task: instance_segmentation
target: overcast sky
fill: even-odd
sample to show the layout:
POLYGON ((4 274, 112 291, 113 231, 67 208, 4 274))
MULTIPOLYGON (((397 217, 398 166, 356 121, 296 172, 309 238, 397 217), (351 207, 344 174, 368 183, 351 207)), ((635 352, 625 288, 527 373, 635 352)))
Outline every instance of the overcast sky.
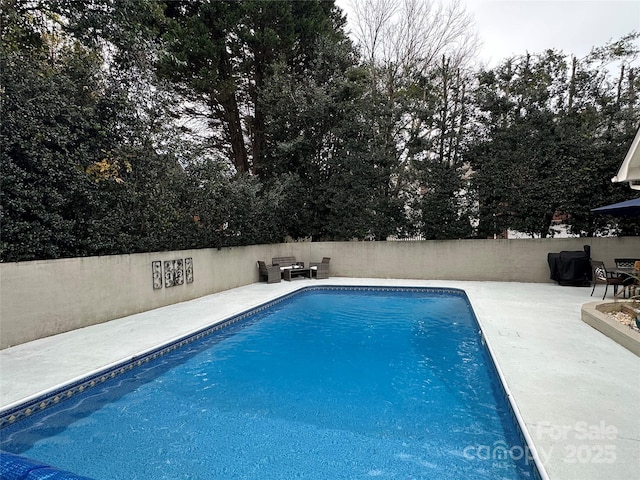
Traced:
MULTIPOLYGON (((567 54, 572 53, 579 57, 586 55, 594 46, 601 46, 612 40, 616 40, 632 31, 640 31, 640 0, 462 0, 468 10, 475 18, 477 32, 482 43, 481 57, 491 68, 508 56, 527 53, 538 53, 550 48, 562 50, 567 54)), ((342 7, 354 0, 337 0, 337 4, 342 7)))
POLYGON ((494 63, 513 54, 534 53, 550 48, 556 48, 580 57, 585 55, 595 46, 601 46, 612 40, 616 40, 632 31, 640 31, 640 0, 465 0, 468 10, 474 15, 478 32, 483 44, 482 51, 485 60, 494 63))

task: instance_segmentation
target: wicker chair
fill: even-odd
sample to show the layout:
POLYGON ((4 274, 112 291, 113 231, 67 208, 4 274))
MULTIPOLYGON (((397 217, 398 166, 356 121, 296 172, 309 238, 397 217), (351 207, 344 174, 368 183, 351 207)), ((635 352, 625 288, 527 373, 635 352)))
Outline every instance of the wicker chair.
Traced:
POLYGON ((613 276, 607 271, 605 266, 602 261, 591 260, 593 286, 591 296, 593 295, 596 284, 605 284, 605 289, 603 299, 606 297, 607 290, 609 285, 613 285, 614 289, 614 296, 616 295, 618 287, 623 285, 623 277, 613 276))
POLYGON ((264 261, 259 261, 257 262, 259 270, 260 280, 266 279, 267 283, 278 283, 281 281, 281 277, 280 268, 276 265, 271 265, 267 266, 264 261))
POLYGON ((295 266, 304 267, 304 262, 300 262, 296 261, 296 258, 292 256, 286 257, 272 257, 272 265, 278 265, 282 270, 282 267, 288 267, 295 266))
POLYGON ((315 276, 316 279, 325 279, 329 278, 329 267, 330 257, 323 257, 322 262, 310 262, 309 265, 312 271, 312 276, 315 276))

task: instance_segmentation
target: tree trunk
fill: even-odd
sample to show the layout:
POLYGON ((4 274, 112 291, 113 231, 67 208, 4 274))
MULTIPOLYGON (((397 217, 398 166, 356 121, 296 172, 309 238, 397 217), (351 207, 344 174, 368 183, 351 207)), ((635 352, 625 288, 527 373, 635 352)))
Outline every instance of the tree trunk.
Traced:
POLYGON ((569 87, 568 108, 569 113, 573 107, 573 100, 575 95, 576 89, 575 84, 576 80, 575 78, 577 65, 577 61, 576 56, 572 57, 572 62, 571 75, 569 87))
POLYGON ((261 166, 264 146, 265 116, 259 101, 259 95, 264 86, 266 64, 268 60, 263 46, 259 46, 253 49, 255 66, 254 79, 254 87, 251 93, 254 111, 254 115, 251 128, 252 154, 254 169, 257 171, 261 166))
POLYGON ((224 47, 221 52, 219 66, 220 76, 224 86, 220 89, 218 100, 224 111, 224 118, 232 149, 234 165, 239 173, 247 173, 251 170, 244 141, 241 120, 238 106, 235 94, 235 85, 231 73, 231 67, 228 56, 224 47))

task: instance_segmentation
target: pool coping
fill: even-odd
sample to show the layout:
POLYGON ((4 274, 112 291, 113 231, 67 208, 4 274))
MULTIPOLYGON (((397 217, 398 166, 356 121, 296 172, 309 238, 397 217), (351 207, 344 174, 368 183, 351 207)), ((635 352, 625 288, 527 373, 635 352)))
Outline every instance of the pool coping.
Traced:
POLYGON ((495 371, 500 381, 505 398, 511 414, 522 442, 525 446, 525 450, 524 454, 526 461, 533 460, 532 471, 536 480, 550 480, 538 451, 524 419, 506 380, 506 378, 499 365, 495 354, 488 339, 485 336, 480 323, 476 318, 480 327, 484 345, 490 355, 492 362, 491 366, 495 371))

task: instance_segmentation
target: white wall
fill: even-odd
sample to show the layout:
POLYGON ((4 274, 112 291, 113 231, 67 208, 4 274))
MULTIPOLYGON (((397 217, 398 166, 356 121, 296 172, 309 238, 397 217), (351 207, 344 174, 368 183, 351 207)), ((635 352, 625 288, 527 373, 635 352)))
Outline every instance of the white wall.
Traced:
POLYGON ((319 261, 325 256, 331 257, 330 275, 335 276, 389 278, 513 281, 524 282, 550 282, 546 253, 568 250, 582 250, 583 244, 591 245, 591 257, 612 265, 614 257, 640 257, 640 237, 615 238, 427 241, 407 242, 307 242, 214 249, 208 249, 11 263, 0 264, 0 349, 32 340, 248 284, 258 281, 257 260, 271 261, 271 257, 291 255, 304 262, 319 261), (194 282, 168 288, 153 289, 151 262, 188 258, 193 258, 194 282))

